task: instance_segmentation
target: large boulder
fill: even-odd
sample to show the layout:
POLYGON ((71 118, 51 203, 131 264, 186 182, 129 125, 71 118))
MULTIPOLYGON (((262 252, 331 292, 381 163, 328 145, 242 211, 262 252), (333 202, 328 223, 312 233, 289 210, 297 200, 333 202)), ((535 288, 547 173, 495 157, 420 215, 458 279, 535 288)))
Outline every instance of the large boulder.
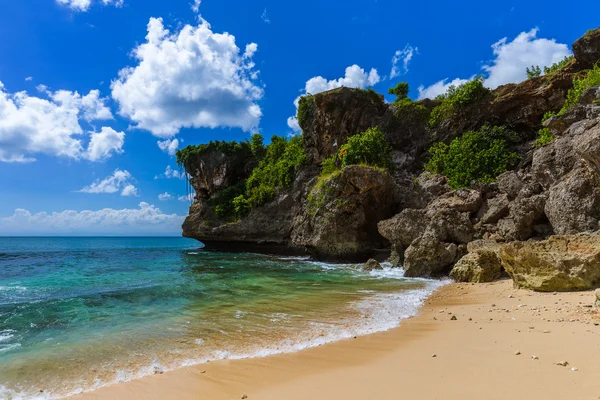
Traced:
POLYGON ((569 236, 553 236, 543 241, 513 242, 501 247, 500 254, 503 267, 513 280, 516 287, 548 292, 563 291, 589 290, 600 286, 600 235, 581 234, 569 236))
POLYGON ((430 232, 424 232, 426 233, 414 241, 405 252, 404 268, 406 277, 426 277, 439 276, 447 273, 456 260, 458 252, 458 246, 454 243, 441 242, 435 235, 430 232))
POLYGON ((458 282, 473 282, 477 283, 492 282, 502 277, 502 267, 500 259, 496 251, 492 249, 479 249, 464 256, 456 263, 450 273, 451 277, 458 282))
POLYGON ((346 143, 349 137, 363 132, 380 123, 386 110, 386 106, 382 96, 373 91, 342 87, 308 97, 305 106, 306 117, 298 121, 302 130, 308 163, 319 164, 326 158, 338 151, 341 146, 346 143))
POLYGON ((294 220, 291 236, 293 245, 306 247, 316 258, 331 260, 350 260, 366 258, 372 254, 375 249, 387 247, 388 243, 378 232, 376 223, 393 215, 393 200, 394 182, 390 175, 378 169, 364 166, 347 166, 340 173, 325 179, 319 179, 308 194, 301 211, 294 220))

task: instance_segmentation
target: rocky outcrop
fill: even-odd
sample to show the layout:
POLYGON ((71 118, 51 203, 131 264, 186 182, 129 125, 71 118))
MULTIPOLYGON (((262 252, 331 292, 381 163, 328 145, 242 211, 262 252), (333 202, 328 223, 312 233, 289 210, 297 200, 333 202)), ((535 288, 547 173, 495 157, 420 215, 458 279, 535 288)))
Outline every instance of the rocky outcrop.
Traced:
POLYGON ((377 222, 393 214, 393 199, 394 183, 390 175, 376 168, 357 166, 348 166, 339 173, 325 179, 321 178, 313 187, 304 202, 302 210, 295 218, 291 235, 293 245, 305 247, 318 259, 349 260, 370 256, 374 249, 387 247, 387 243, 377 230, 377 222))
POLYGON ((553 236, 543 241, 514 242, 503 246, 500 252, 503 267, 513 280, 516 287, 531 289, 538 291, 564 291, 589 290, 600 286, 600 236, 582 234, 569 236, 553 236))
POLYGON ((364 272, 368 272, 376 270, 381 270, 383 269, 381 265, 377 260, 373 259, 370 259, 363 265, 362 270, 364 272))
POLYGON ((476 283, 491 282, 496 280, 502 277, 502 267, 500 259, 496 251, 487 249, 481 249, 470 253, 460 259, 453 268, 450 273, 450 277, 459 282, 472 282, 476 283))
POLYGON ((573 43, 572 47, 575 58, 577 60, 577 64, 580 69, 592 68, 595 63, 600 59, 600 28, 594 30, 590 30, 582 37, 573 43))
POLYGON ((310 97, 307 103, 308 110, 306 112, 309 117, 298 120, 302 129, 308 162, 314 164, 319 164, 326 158, 338 151, 341 146, 346 143, 349 137, 363 132, 371 127, 376 126, 381 122, 386 109, 383 96, 372 91, 342 87, 310 97))

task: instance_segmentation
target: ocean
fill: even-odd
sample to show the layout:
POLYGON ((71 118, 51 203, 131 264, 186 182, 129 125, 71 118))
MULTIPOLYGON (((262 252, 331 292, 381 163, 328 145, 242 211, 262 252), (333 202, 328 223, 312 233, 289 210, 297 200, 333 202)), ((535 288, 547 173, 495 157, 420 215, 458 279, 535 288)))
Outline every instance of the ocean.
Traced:
POLYGON ((167 237, 24 238, 0 237, 0 399, 54 399, 164 371, 214 360, 258 357, 285 352, 292 352, 338 340, 397 327, 401 320, 414 315, 426 297, 445 281, 403 278, 402 270, 386 266, 383 271, 363 272, 355 265, 321 263, 306 258, 237 253, 204 252, 199 242, 185 238, 167 237))

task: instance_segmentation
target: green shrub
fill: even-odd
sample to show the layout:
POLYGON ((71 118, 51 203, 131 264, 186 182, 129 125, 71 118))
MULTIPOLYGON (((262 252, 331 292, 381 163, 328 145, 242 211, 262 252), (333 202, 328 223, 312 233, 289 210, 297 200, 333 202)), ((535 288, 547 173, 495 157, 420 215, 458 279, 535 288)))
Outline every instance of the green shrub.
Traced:
POLYGON ((549 111, 544 114, 542 118, 542 122, 544 122, 549 119, 557 115, 557 114, 558 113, 549 111))
POLYGON ((518 139, 515 133, 504 127, 495 127, 485 126, 478 131, 470 131, 465 133, 460 137, 453 140, 449 145, 442 142, 434 144, 429 150, 431 158, 424 166, 427 171, 447 176, 450 187, 457 189, 470 186, 472 181, 487 183, 493 182, 497 176, 509 169, 518 159, 518 155, 509 150, 509 143, 518 139))
POLYGON ((179 166, 191 171, 194 167, 194 164, 205 154, 212 151, 220 151, 229 156, 237 157, 240 159, 252 158, 252 151, 250 142, 246 141, 242 142, 230 141, 232 142, 218 141, 210 141, 208 144, 191 145, 177 151, 176 156, 176 160, 179 166))
POLYGON ((540 77, 542 73, 541 68, 538 66, 530 66, 532 67, 527 67, 526 70, 527 78, 529 79, 533 78, 540 77))
POLYGON ((461 110, 464 106, 480 100, 489 95, 491 91, 483 85, 484 79, 480 76, 475 79, 458 86, 450 86, 447 92, 437 97, 438 100, 442 100, 442 103, 433 109, 430 116, 429 121, 429 126, 435 126, 443 120, 451 117, 453 113, 461 110))
POLYGON ((407 82, 399 82, 395 87, 388 90, 388 94, 395 95, 396 95, 395 103, 400 101, 408 98, 409 88, 409 86, 407 82))
POLYGON ((569 90, 567 94, 567 98, 562 108, 559 112, 559 115, 563 114, 577 104, 579 100, 586 90, 590 88, 595 86, 600 85, 600 67, 596 64, 593 69, 587 71, 586 75, 581 78, 575 78, 573 81, 573 88, 569 90))
POLYGON ((544 75, 551 77, 557 73, 571 62, 574 58, 574 56, 569 56, 567 57, 566 57, 562 60, 548 67, 544 67, 544 75))
POLYGON ((313 116, 315 104, 314 96, 312 94, 308 94, 299 98, 299 102, 297 114, 297 118, 298 122, 301 127, 313 116))
POLYGON ((264 157, 266 149, 265 149, 262 135, 258 134, 253 134, 249 142, 250 148, 254 157, 258 160, 262 159, 264 157))
POLYGON ((536 147, 542 147, 550 143, 554 140, 554 137, 551 132, 548 128, 543 128, 538 131, 538 136, 536 140, 534 141, 533 145, 536 147))
POLYGON ((224 219, 234 219, 237 215, 233 202, 234 199, 245 192, 245 180, 235 185, 227 188, 219 192, 209 200, 207 205, 212 208, 217 216, 224 219))
POLYGON ((339 155, 342 161, 342 168, 351 165, 362 164, 384 168, 390 168, 391 164, 391 149, 384 136, 378 128, 374 127, 360 134, 355 135, 349 138, 347 143, 340 148, 339 155))
POLYGON ((243 196, 238 196, 235 200, 234 206, 238 212, 243 212, 255 207, 260 206, 274 199, 275 196, 278 191, 291 185, 297 169, 305 160, 304 146, 301 136, 295 136, 288 140, 277 136, 273 136, 270 143, 266 148, 265 156, 260 162, 258 166, 254 169, 246 182, 246 189, 243 196))
POLYGON ((431 111, 421 103, 413 102, 411 99, 407 98, 393 103, 394 117, 394 121, 390 121, 390 129, 396 129, 411 123, 427 123, 431 111))

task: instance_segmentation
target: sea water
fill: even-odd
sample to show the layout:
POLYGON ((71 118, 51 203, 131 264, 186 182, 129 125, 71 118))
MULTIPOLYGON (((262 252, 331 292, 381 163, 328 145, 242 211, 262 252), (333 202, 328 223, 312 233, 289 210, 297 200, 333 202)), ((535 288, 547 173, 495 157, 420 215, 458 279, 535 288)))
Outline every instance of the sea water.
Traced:
POLYGON ((355 265, 319 263, 306 258, 203 251, 199 242, 181 238, 0 238, 0 399, 58 398, 155 373, 218 359, 256 357, 285 352, 291 352, 337 340, 397 327, 401 320, 415 314, 425 297, 444 282, 403 278, 402 270, 386 267, 383 271, 363 272, 355 265))

